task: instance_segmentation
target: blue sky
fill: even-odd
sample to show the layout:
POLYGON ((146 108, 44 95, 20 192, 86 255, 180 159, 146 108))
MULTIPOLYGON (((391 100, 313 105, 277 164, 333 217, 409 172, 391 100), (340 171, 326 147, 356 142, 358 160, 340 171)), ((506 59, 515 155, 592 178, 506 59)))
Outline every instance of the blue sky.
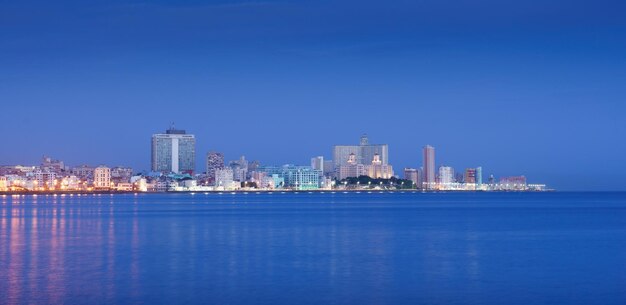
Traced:
POLYGON ((34 164, 44 153, 74 164, 126 164, 140 170, 149 168, 150 134, 163 131, 172 121, 197 136, 198 170, 203 170, 203 156, 209 149, 223 151, 229 160, 243 154, 264 164, 307 163, 312 155, 330 156, 332 144, 357 143, 361 133, 369 133, 371 141, 390 144, 390 161, 396 169, 421 166, 421 147, 429 143, 437 148, 437 165, 445 164, 460 169, 482 165, 486 175, 502 176, 524 174, 533 182, 542 182, 562 190, 626 190, 623 176, 626 171, 626 85, 626 4, 618 1, 174 1, 0 1, 0 164, 34 164))

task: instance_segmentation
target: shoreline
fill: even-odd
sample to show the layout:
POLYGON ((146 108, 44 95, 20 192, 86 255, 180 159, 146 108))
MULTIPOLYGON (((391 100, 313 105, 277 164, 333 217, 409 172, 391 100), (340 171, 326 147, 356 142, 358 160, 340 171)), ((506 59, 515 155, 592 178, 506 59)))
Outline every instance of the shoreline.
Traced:
POLYGON ((477 190, 428 190, 406 189, 404 190, 242 190, 220 191, 215 190, 205 191, 176 191, 154 192, 122 191, 29 191, 9 192, 1 191, 0 196, 19 195, 80 195, 122 195, 159 194, 271 194, 292 193, 327 194, 348 193, 369 194, 392 193, 410 193, 414 194, 421 193, 425 194, 436 193, 537 193, 556 192, 556 190, 546 190, 542 191, 528 190, 495 190, 491 191, 477 190))

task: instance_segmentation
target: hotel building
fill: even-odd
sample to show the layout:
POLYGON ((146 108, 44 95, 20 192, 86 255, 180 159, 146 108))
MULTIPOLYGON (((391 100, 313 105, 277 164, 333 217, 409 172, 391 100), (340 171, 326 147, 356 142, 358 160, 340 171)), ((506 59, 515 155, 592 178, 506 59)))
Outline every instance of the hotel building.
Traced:
POLYGON ((195 170, 195 135, 187 134, 185 130, 176 130, 173 126, 163 134, 153 134, 152 139, 151 169, 155 172, 172 173, 185 173, 192 174, 195 170))
POLYGON ((388 164, 388 144, 370 144, 367 136, 365 134, 361 136, 359 145, 337 145, 333 147, 333 159, 335 168, 338 168, 343 165, 347 165, 348 159, 351 154, 355 155, 357 164, 362 164, 371 162, 374 158, 374 154, 378 154, 381 162, 384 165, 388 164))

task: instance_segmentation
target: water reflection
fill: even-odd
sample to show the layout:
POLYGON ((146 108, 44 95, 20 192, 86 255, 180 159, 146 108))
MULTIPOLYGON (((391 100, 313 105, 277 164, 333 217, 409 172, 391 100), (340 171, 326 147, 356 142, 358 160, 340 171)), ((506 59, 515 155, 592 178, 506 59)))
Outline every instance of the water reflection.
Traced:
POLYGON ((157 195, 8 196, 0 198, 0 298, 7 304, 40 303, 284 303, 369 303, 384 304, 411 303, 524 303, 530 294, 539 295, 549 286, 551 295, 572 293, 581 300, 590 300, 586 296, 567 290, 568 285, 575 285, 582 266, 595 266, 584 270, 587 277, 607 279, 602 286, 587 287, 591 293, 602 291, 604 304, 626 300, 620 289, 626 271, 622 263, 625 254, 624 207, 614 205, 591 216, 588 208, 577 210, 566 206, 567 212, 537 220, 536 208, 500 207, 487 200, 472 210, 446 196, 442 203, 415 202, 423 197, 398 195, 390 202, 387 194, 352 197, 348 195, 264 194, 252 195, 197 195, 193 196, 177 195, 157 195), (580 265, 568 250, 590 257, 595 254, 589 245, 601 246, 604 255, 601 261, 588 260, 580 265), (551 270, 549 277, 541 277, 540 269, 551 270), (594 269, 602 271, 602 277, 593 274, 594 269), (512 292, 522 295, 527 294, 511 299, 512 292))

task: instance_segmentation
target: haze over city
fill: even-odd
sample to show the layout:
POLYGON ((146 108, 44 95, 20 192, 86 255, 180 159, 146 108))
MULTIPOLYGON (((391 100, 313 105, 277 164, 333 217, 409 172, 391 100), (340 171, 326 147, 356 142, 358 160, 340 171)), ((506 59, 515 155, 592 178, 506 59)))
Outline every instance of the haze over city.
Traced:
POLYGON ((197 136, 197 169, 201 170, 206 151, 223 151, 227 161, 242 155, 265 164, 307 164, 312 156, 331 156, 332 145, 356 143, 363 132, 374 142, 389 144, 389 160, 398 169, 421 166, 423 145, 430 144, 437 148, 437 163, 460 168, 482 166, 486 175, 504 176, 521 174, 560 190, 626 190, 622 177, 626 169, 625 123, 622 116, 626 111, 626 32, 625 5, 618 1, 567 1, 508 3, 497 1, 460 1, 456 3, 401 1, 386 5, 375 1, 240 1, 158 1, 149 3, 136 1, 23 1, 0 4, 0 65, 1 137, 0 164, 38 164, 42 155, 49 155, 73 165, 92 164, 126 165, 138 170, 150 170, 150 136, 165 130, 171 122, 197 136))

